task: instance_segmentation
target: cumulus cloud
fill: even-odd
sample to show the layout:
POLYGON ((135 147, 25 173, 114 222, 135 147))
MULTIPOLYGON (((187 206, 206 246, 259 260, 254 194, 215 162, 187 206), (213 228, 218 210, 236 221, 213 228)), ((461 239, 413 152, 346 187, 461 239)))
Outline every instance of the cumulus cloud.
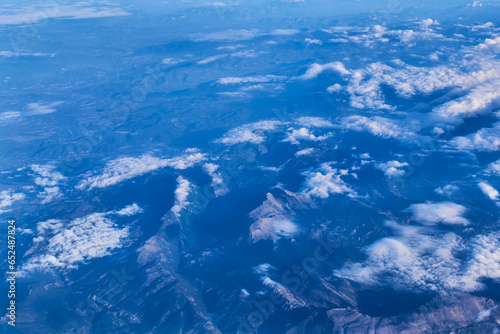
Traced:
POLYGON ((462 150, 492 151, 498 151, 500 148, 500 122, 496 122, 491 128, 484 128, 479 130, 475 133, 470 134, 465 136, 459 136, 452 139, 449 142, 452 146, 462 150))
POLYGON ((469 91, 467 95, 458 99, 453 100, 438 107, 432 111, 432 115, 441 121, 456 122, 460 122, 462 119, 480 114, 490 110, 500 98, 500 79, 495 79, 477 86, 469 91))
POLYGON ((479 183, 478 184, 478 185, 482 192, 493 201, 498 201, 499 199, 499 192, 494 187, 487 183, 483 181, 479 183))
POLYGON ((30 115, 40 115, 53 113, 57 110, 54 108, 62 103, 61 101, 56 101, 58 102, 49 103, 47 104, 39 102, 40 103, 31 103, 27 105, 27 114, 30 115))
POLYGON ((500 175, 500 159, 496 161, 489 164, 486 170, 487 173, 494 173, 500 175))
POLYGON ((318 141, 322 141, 330 137, 331 137, 332 134, 328 134, 320 136, 316 136, 309 132, 310 131, 306 128, 302 128, 298 129, 292 129, 292 131, 288 133, 287 132, 287 137, 282 141, 285 142, 289 142, 292 144, 296 145, 301 144, 299 140, 318 141))
POLYGON ((129 236, 129 227, 120 228, 115 225, 110 219, 105 216, 109 213, 94 213, 87 216, 75 219, 68 223, 64 227, 60 220, 51 220, 39 224, 41 235, 36 238, 37 241, 46 241, 42 254, 39 254, 27 260, 21 267, 21 275, 25 275, 34 271, 48 271, 54 269, 70 269, 77 268, 79 263, 85 263, 94 258, 98 258, 110 255, 112 250, 123 247, 123 240, 129 236))
POLYGON ((297 157, 305 155, 309 155, 313 153, 314 151, 315 153, 315 149, 313 148, 305 148, 307 149, 303 149, 296 152, 295 155, 297 157))
POLYGON ((38 175, 35 179, 35 184, 39 186, 44 187, 44 191, 40 192, 37 196, 42 199, 41 203, 44 204, 51 202, 52 200, 61 198, 62 194, 58 186, 60 182, 66 179, 61 173, 54 171, 55 166, 49 165, 39 165, 35 164, 30 166, 33 171, 38 175))
POLYGON ((334 126, 331 122, 320 117, 301 117, 295 120, 295 122, 300 125, 307 127, 328 128, 334 127, 334 126))
POLYGON ((254 123, 247 124, 228 131, 224 136, 214 142, 223 144, 230 145, 247 142, 255 144, 260 144, 265 141, 265 137, 262 133, 266 131, 272 131, 276 129, 279 125, 283 125, 285 123, 278 121, 273 121, 270 120, 266 121, 262 121, 254 123))
POLYGON ((396 161, 388 161, 390 162, 383 163, 379 163, 375 164, 375 168, 376 168, 383 171, 386 176, 393 177, 400 176, 404 175, 405 171, 400 167, 408 166, 408 163, 396 161))
POLYGON ((447 185, 443 187, 439 187, 435 189, 435 193, 440 195, 451 196, 459 190, 459 187, 454 185, 447 185))
POLYGON ((178 218, 180 218, 180 213, 186 206, 190 204, 187 200, 192 188, 193 187, 189 181, 185 179, 182 176, 178 176, 177 181, 177 187, 175 191, 175 202, 172 208, 171 207, 171 212, 178 218))
POLYGON ((332 63, 322 64, 315 63, 311 65, 310 65, 306 72, 302 75, 298 77, 300 79, 307 80, 315 78, 322 73, 326 71, 332 71, 337 72, 343 75, 346 75, 352 73, 346 69, 344 65, 340 62, 330 62, 332 63))
POLYGON ((124 216, 131 216, 143 212, 143 209, 140 207, 135 203, 132 204, 127 206, 122 209, 115 212, 117 215, 124 216))
POLYGON ((206 160, 205 154, 197 152, 189 152, 183 155, 171 158, 160 158, 147 154, 141 156, 137 158, 127 157, 114 160, 108 163, 101 174, 89 176, 78 184, 75 188, 82 190, 96 188, 104 188, 149 172, 166 167, 183 170, 189 168, 206 160))
POLYGON ((434 225, 439 223, 443 224, 460 225, 468 225, 469 221, 462 216, 466 211, 465 206, 450 202, 442 202, 440 203, 430 203, 414 204, 410 206, 408 210, 413 213, 413 219, 416 221, 426 225, 434 225))
POLYGON ((498 233, 476 236, 467 242, 453 233, 443 233, 433 234, 433 230, 411 226, 400 225, 394 222, 389 222, 385 224, 395 230, 397 236, 380 239, 365 249, 368 256, 367 260, 361 263, 348 264, 344 268, 334 271, 335 275, 369 285, 389 285, 396 289, 407 290, 445 292, 460 291, 471 292, 485 288, 482 282, 482 278, 500 279, 500 241, 498 233))
POLYGON ((212 179, 211 185, 214 190, 216 196, 222 196, 228 193, 229 191, 220 172, 218 172, 219 166, 215 164, 211 163, 207 163, 203 165, 203 169, 212 179))
POLYGON ((14 193, 10 190, 5 190, 0 192, 0 214, 11 210, 7 209, 8 207, 12 206, 15 201, 23 200, 25 197, 25 195, 21 193, 14 193))
POLYGON ((393 67, 380 63, 373 63, 362 69, 350 71, 349 82, 345 89, 350 94, 350 103, 352 107, 361 109, 365 108, 376 109, 393 109, 393 107, 386 103, 382 90, 383 84, 393 88, 398 95, 405 98, 409 98, 417 94, 428 94, 434 91, 450 87, 458 87, 462 89, 468 89, 492 79, 500 78, 500 71, 496 62, 491 60, 485 61, 483 57, 474 57, 465 65, 443 65, 432 67, 419 67, 406 64, 399 60, 394 62, 398 67, 393 67))
POLYGON ((323 163, 317 170, 309 171, 302 173, 306 178, 302 192, 307 197, 317 197, 325 199, 329 197, 332 194, 346 194, 350 197, 356 196, 356 192, 347 185, 345 181, 341 179, 342 172, 332 167, 327 163, 323 163))
POLYGON ((384 138, 393 138, 405 142, 411 141, 418 137, 417 135, 409 130, 401 127, 393 120, 377 116, 370 117, 355 115, 346 117, 341 120, 341 128, 362 132, 365 131, 377 136, 384 138))

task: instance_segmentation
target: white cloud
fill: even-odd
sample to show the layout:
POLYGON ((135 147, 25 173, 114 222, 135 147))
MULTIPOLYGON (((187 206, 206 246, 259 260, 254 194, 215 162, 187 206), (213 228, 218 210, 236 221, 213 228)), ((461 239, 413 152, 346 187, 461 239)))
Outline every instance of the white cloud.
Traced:
POLYGON ((181 176, 178 176, 177 181, 178 185, 175 191, 175 202, 171 210, 174 215, 178 218, 180 218, 180 213, 186 206, 190 204, 187 199, 192 188, 193 187, 189 181, 185 179, 181 176))
POLYGON ((289 36, 294 35, 300 33, 300 31, 296 29, 274 29, 270 34, 270 35, 285 36, 289 36))
POLYGON ((313 153, 316 150, 313 148, 307 148, 296 152, 295 155, 297 157, 305 155, 309 155, 313 153))
POLYGON ((131 15, 120 8, 115 7, 98 5, 86 2, 80 2, 72 5, 63 5, 59 4, 51 5, 40 5, 24 7, 15 11, 8 11, 0 12, 0 25, 13 25, 38 22, 39 21, 49 19, 84 19, 131 15))
POLYGON ((486 168, 486 172, 491 173, 495 173, 499 175, 500 175, 500 159, 496 161, 489 164, 487 170, 486 168))
POLYGON ((272 131, 276 129, 280 125, 285 124, 279 121, 274 121, 268 120, 254 123, 247 124, 228 131, 224 136, 216 140, 214 142, 228 145, 232 145, 240 143, 249 142, 255 144, 260 144, 266 140, 262 132, 267 131, 272 131))
POLYGON ((154 157, 148 154, 143 155, 137 158, 127 157, 114 160, 106 164, 104 170, 101 174, 90 176, 80 182, 75 188, 82 190, 96 188, 104 188, 149 172, 166 167, 183 170, 189 168, 206 160, 205 154, 197 152, 190 152, 183 155, 171 158, 162 158, 154 157))
POLYGON ((50 54, 38 53, 20 52, 6 51, 0 51, 0 56, 7 57, 7 58, 12 57, 30 56, 33 57, 52 56, 54 56, 54 54, 50 54))
POLYGON ((439 106, 432 111, 432 115, 437 117, 438 120, 452 122, 459 122, 464 118, 474 116, 489 110, 500 97, 500 79, 495 79, 477 86, 469 91, 467 95, 439 106))
POLYGON ((417 135, 409 130, 401 127, 393 120, 377 116, 374 116, 370 118, 363 116, 355 115, 346 117, 341 120, 341 124, 342 128, 360 132, 365 131, 377 136, 384 138, 393 138, 405 142, 411 141, 416 139, 417 135))
POLYGON ((301 117, 295 120, 296 123, 306 127, 329 128, 334 127, 334 126, 331 122, 320 117, 301 117))
POLYGON ((327 91, 328 93, 332 93, 337 92, 342 90, 343 88, 340 84, 336 83, 337 84, 332 85, 328 87, 327 86, 327 91))
POLYGON ((492 128, 484 128, 479 130, 475 133, 470 134, 466 136, 462 136, 456 137, 449 141, 450 144, 455 147, 462 150, 494 151, 498 151, 500 148, 500 122, 494 123, 492 128))
POLYGON ((33 171, 38 175, 35 179, 35 184, 41 187, 44 187, 44 191, 40 192, 37 196, 42 199, 41 204, 45 204, 51 202, 52 200, 62 198, 62 194, 58 186, 60 182, 66 179, 61 173, 54 171, 55 166, 49 165, 39 165, 35 164, 30 166, 33 171))
POLYGON ((217 60, 228 57, 230 55, 228 54, 219 54, 221 55, 216 55, 208 57, 197 62, 197 64, 202 65, 214 62, 217 60))
POLYGON ((416 221, 426 225, 433 225, 438 223, 456 225, 468 225, 469 221, 462 216, 466 211, 465 207, 461 205, 450 202, 442 202, 440 203, 430 203, 414 204, 410 206, 408 210, 413 213, 413 219, 416 221))
POLYGON ((316 171, 309 171, 302 173, 306 178, 302 192, 307 197, 317 197, 325 199, 329 197, 332 194, 342 194, 346 193, 350 197, 356 196, 356 192, 347 185, 341 178, 342 173, 338 170, 333 168, 324 162, 316 171))
POLYGON ((500 279, 500 235, 496 233, 476 236, 469 241, 465 241, 453 233, 439 233, 435 236, 431 230, 389 222, 385 225, 392 227, 398 235, 391 238, 383 238, 366 248, 368 259, 362 263, 349 264, 339 270, 335 271, 335 275, 370 285, 390 285, 396 289, 424 291, 446 292, 457 291, 473 292, 484 288, 482 278, 500 279))
POLYGON ((350 74, 351 72, 346 69, 344 65, 340 62, 330 62, 332 63, 322 64, 324 65, 316 63, 310 65, 306 72, 302 75, 298 77, 300 79, 307 80, 315 78, 320 74, 325 71, 334 71, 344 75, 350 74))
POLYGON ((404 175, 405 171, 400 167, 408 166, 407 162, 402 163, 398 161, 388 161, 390 162, 383 163, 379 163, 375 164, 375 168, 376 168, 383 171, 385 175, 391 177, 400 176, 404 175))
POLYGON ((439 187, 435 189, 435 193, 442 195, 451 196, 459 190, 459 187, 454 185, 447 185, 443 187, 439 187))
POLYGON ((115 212, 117 215, 124 216, 131 216, 140 213, 142 213, 144 210, 135 203, 132 204, 127 206, 122 209, 115 212))
POLYGON ((37 237, 32 240, 35 242, 40 242, 44 240, 47 233, 48 232, 56 230, 59 230, 63 228, 63 224, 62 220, 56 219, 49 219, 49 220, 37 223, 37 237))
POLYGON ((16 111, 9 111, 1 113, 0 114, 0 120, 4 120, 16 118, 21 116, 21 113, 16 111))
POLYGON ((61 104, 62 102, 60 101, 59 101, 47 104, 41 103, 31 103, 27 105, 27 114, 32 115, 40 115, 52 113, 56 111, 55 107, 61 104))
POLYGON ((23 200, 25 197, 25 195, 21 193, 14 193, 10 190, 5 190, 0 192, 0 214, 6 212, 11 211, 5 208, 12 206, 15 201, 23 200))
POLYGON ((406 64, 399 60, 394 61, 397 69, 381 63, 374 63, 362 69, 351 71, 348 85, 344 88, 350 94, 350 103, 352 107, 361 109, 365 108, 376 109, 395 109, 386 103, 382 91, 382 86, 386 85, 393 88, 400 97, 409 98, 417 94, 428 94, 434 91, 450 87, 457 87, 463 89, 468 89, 492 79, 500 78, 500 70, 497 62, 492 60, 486 60, 481 56, 475 56, 463 64, 429 67, 419 67, 406 64))
POLYGON ((423 30, 429 29, 432 25, 439 25, 439 22, 437 20, 433 20, 433 19, 428 18, 423 20, 420 23, 420 29, 423 30))
POLYGON ((75 219, 64 226, 60 221, 54 220, 40 223, 40 231, 43 234, 35 238, 39 241, 46 240, 44 252, 29 259, 22 265, 20 274, 24 275, 34 271, 48 271, 54 269, 70 269, 77 268, 79 263, 85 263, 92 259, 110 255, 112 250, 123 247, 123 240, 129 236, 129 227, 119 228, 110 220, 106 217, 107 213, 94 213, 87 216, 75 219))
POLYGON ((217 198, 217 196, 222 196, 228 193, 229 191, 220 172, 216 172, 219 168, 219 166, 215 164, 211 163, 207 163, 203 165, 203 169, 212 179, 211 185, 217 198))
POLYGON ((247 40, 252 39, 260 35, 259 30, 255 29, 251 30, 247 30, 241 29, 243 30, 229 30, 220 32, 206 33, 202 33, 192 34, 191 38, 196 41, 217 41, 232 42, 242 40, 247 40))
POLYGON ((307 38, 306 37, 305 42, 310 45, 313 44, 320 45, 322 44, 321 40, 315 39, 307 38))
POLYGON ((497 190, 489 184, 483 181, 478 184, 478 185, 482 192, 493 201, 498 201, 499 199, 499 194, 498 190, 497 190))
POLYGON ((165 58, 162 60, 162 64, 169 66, 172 66, 180 63, 184 61, 183 60, 178 58, 165 58))
POLYGON ((331 137, 332 134, 328 134, 321 136, 316 136, 309 132, 310 131, 306 128, 302 128, 298 129, 292 129, 292 131, 288 133, 287 134, 287 138, 284 139, 283 142, 289 142, 292 144, 296 145, 300 144, 299 140, 320 141, 322 141, 330 137, 331 137))
POLYGON ((223 85, 232 84, 255 83, 265 83, 275 81, 280 81, 285 79, 287 78, 283 76, 269 75, 264 75, 266 76, 244 77, 230 77, 222 78, 217 81, 220 84, 225 84, 223 85))

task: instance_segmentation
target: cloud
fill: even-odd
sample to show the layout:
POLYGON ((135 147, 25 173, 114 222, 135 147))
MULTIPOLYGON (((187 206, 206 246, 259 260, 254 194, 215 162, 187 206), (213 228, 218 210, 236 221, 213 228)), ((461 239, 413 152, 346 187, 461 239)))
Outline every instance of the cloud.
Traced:
POLYGON ((322 44, 321 40, 316 39, 306 38, 305 41, 308 45, 316 44, 317 45, 322 45, 322 44))
POLYGON ((340 84, 336 83, 337 84, 332 85, 328 87, 327 86, 327 91, 328 93, 332 93, 337 92, 342 90, 343 88, 340 84))
POLYGON ((10 190, 5 190, 0 192, 0 214, 6 212, 11 211, 5 208, 12 206, 15 201, 23 200, 25 197, 25 195, 21 193, 14 193, 10 190))
POLYGON ((266 138, 261 133, 265 131, 271 131, 275 130, 279 126, 285 123, 278 121, 267 120, 254 123, 247 124, 228 131, 224 136, 214 141, 218 143, 229 145, 235 145, 235 144, 247 142, 255 144, 260 144, 264 142, 266 138))
POLYGON ((309 155, 313 153, 316 150, 313 148, 307 148, 296 152, 295 155, 297 157, 305 155, 309 155))
POLYGON ((119 210, 115 212, 117 215, 124 216, 131 216, 140 213, 142 213, 144 210, 141 208, 135 203, 131 204, 133 205, 129 205, 120 210, 119 210))
POLYGON ((155 170, 167 167, 183 170, 189 168, 206 160, 205 154, 197 152, 191 152, 183 155, 171 158, 160 158, 147 154, 141 156, 137 158, 127 157, 114 160, 106 164, 104 170, 101 174, 90 176, 79 182, 76 188, 81 190, 97 188, 104 188, 155 170))
POLYGON ((405 173, 404 169, 400 169, 401 167, 408 166, 408 163, 404 162, 402 163, 398 161, 388 161, 390 162, 383 163, 379 163, 375 164, 375 168, 383 171, 386 176, 392 177, 401 176, 405 173))
POLYGON ((493 201, 498 201, 499 199, 499 192, 493 187, 489 184, 483 181, 483 182, 478 183, 478 185, 482 192, 493 201))
POLYGON ((63 224, 62 220, 56 219, 49 219, 49 220, 37 223, 37 237, 33 239, 33 242, 41 242, 45 240, 45 235, 49 232, 62 229, 63 228, 63 224))
POLYGON ((344 90, 350 94, 350 106, 360 109, 366 108, 373 109, 395 109, 386 102, 382 90, 383 85, 394 88, 397 94, 404 98, 409 98, 417 94, 428 94, 434 91, 450 87, 468 89, 493 79, 500 78, 500 70, 497 62, 492 60, 486 60, 481 56, 476 55, 468 60, 466 64, 452 65, 443 65, 432 67, 419 67, 406 64, 399 60, 394 61, 396 68, 380 63, 373 63, 362 69, 348 71, 352 74, 348 76, 349 81, 344 90))
POLYGON ((212 179, 211 185, 214 190, 216 197, 226 195, 229 191, 229 189, 228 189, 220 172, 216 172, 219 168, 219 166, 215 164, 211 163, 207 163, 203 165, 203 169, 212 179))
POLYGON ((35 184, 41 187, 44 187, 44 191, 40 192, 37 196, 42 199, 41 204, 45 204, 50 202, 55 199, 59 199, 62 198, 62 194, 58 185, 67 178, 60 173, 55 171, 54 172, 55 166, 49 165, 39 165, 35 164, 30 166, 33 171, 38 175, 35 179, 35 184))
POLYGON ((0 120, 4 120, 16 118, 21 116, 21 113, 16 111, 9 111, 1 113, 0 114, 0 120))
POLYGON ((254 83, 265 83, 275 81, 280 81, 286 79, 286 77, 282 76, 270 75, 266 75, 264 76, 259 76, 251 77, 253 76, 245 77, 230 77, 222 78, 217 81, 217 83, 225 85, 232 84, 254 83))
POLYGON ((500 122, 496 122, 498 123, 494 123, 492 128, 484 128, 479 130, 475 133, 470 134, 465 136, 460 136, 456 137, 449 141, 449 144, 459 149, 464 150, 491 151, 498 151, 500 148, 500 122))
POLYGON ((348 264, 341 269, 334 271, 334 275, 370 285, 379 286, 389 285, 398 290, 407 290, 445 292, 460 291, 471 292, 480 290, 485 288, 482 282, 483 278, 500 279, 500 235, 496 233, 475 236, 467 242, 453 233, 441 233, 433 234, 433 230, 404 225, 400 225, 394 222, 387 222, 386 225, 394 229, 396 236, 381 239, 365 249, 368 256, 367 260, 361 263, 348 264))
POLYGON ((192 188, 192 186, 189 181, 185 179, 181 176, 178 176, 177 181, 177 187, 175 191, 175 202, 172 208, 171 207, 171 212, 178 218, 180 218, 180 213, 186 206, 190 204, 187 199, 192 188))
POLYGON ((36 57, 49 56, 53 57, 55 55, 53 54, 38 53, 22 52, 4 51, 0 51, 0 56, 7 57, 7 58, 12 57, 27 57, 25 56, 32 57, 36 57))
POLYGON ((407 129, 401 127, 393 120, 377 116, 374 116, 370 118, 363 116, 356 115, 345 117, 341 120, 341 126, 342 128, 360 132, 365 131, 377 136, 384 138, 391 138, 406 142, 414 141, 417 137, 417 135, 407 129))
POLYGON ((500 175, 500 159, 496 161, 489 164, 486 170, 487 173, 494 173, 500 175))
POLYGON ((351 72, 346 69, 344 65, 340 62, 330 62, 332 63, 322 64, 315 63, 311 65, 310 65, 306 72, 302 75, 298 77, 299 79, 306 80, 314 79, 315 78, 319 75, 325 71, 334 71, 344 75, 350 74, 351 72))
POLYGON ((207 58, 201 60, 197 62, 197 64, 202 65, 210 63, 220 59, 225 58, 229 56, 229 54, 221 54, 219 55, 211 56, 207 58))
POLYGON ((296 145, 300 144, 299 140, 320 141, 322 141, 332 136, 332 133, 321 136, 316 136, 310 133, 308 129, 306 128, 301 128, 299 129, 294 129, 290 132, 288 133, 286 138, 282 141, 285 142, 289 142, 292 144, 296 145))
POLYGON ((0 12, 0 25, 16 25, 36 22, 48 19, 84 19, 131 15, 128 12, 116 7, 96 5, 96 4, 85 2, 80 2, 72 5, 63 5, 59 4, 51 5, 41 5, 24 7, 15 11, 7 12, 9 11, 0 12))
POLYGON ((468 94, 463 97, 457 99, 444 104, 434 109, 431 114, 441 121, 454 122, 460 122, 462 119, 480 114, 490 110, 494 103, 498 101, 500 97, 500 79, 495 79, 477 86, 469 91, 468 94))
POLYGON ((413 220, 426 225, 434 225, 438 223, 456 225, 468 225, 469 222, 466 218, 462 217, 466 210, 464 206, 450 202, 442 202, 440 203, 435 203, 413 204, 408 209, 413 215, 413 220))
POLYGON ((110 219, 105 216, 109 213, 94 213, 83 217, 74 219, 65 226, 59 220, 51 220, 46 222, 40 223, 40 231, 42 235, 36 237, 37 242, 46 240, 43 250, 44 252, 29 259, 22 265, 20 273, 23 276, 34 271, 48 271, 54 269, 72 269, 77 268, 79 263, 85 263, 94 258, 98 258, 110 255, 112 250, 123 247, 123 240, 127 238, 129 234, 129 227, 120 228, 115 225, 110 219))
POLYGON ((30 115, 40 115, 52 113, 56 111, 55 107, 61 104, 62 102, 60 101, 59 101, 47 104, 39 103, 31 103, 27 105, 27 114, 30 115))
POLYGON ((294 35, 300 33, 300 31, 296 29, 276 29, 269 33, 270 35, 281 36, 289 36, 294 35))
POLYGON ((443 195, 445 195, 449 197, 451 196, 459 190, 459 187, 454 185, 447 185, 443 187, 439 187, 434 190, 436 194, 443 195))
POLYGON ((231 42, 243 40, 249 40, 254 38, 260 35, 260 31, 256 29, 248 30, 243 29, 239 30, 228 30, 220 32, 206 33, 196 33, 189 36, 195 41, 201 42, 202 41, 218 41, 231 42))
POLYGON ((346 193, 350 198, 356 196, 356 192, 347 185, 341 178, 342 173, 338 170, 326 163, 322 163, 317 170, 304 172, 303 174, 306 178, 303 187, 302 194, 307 197, 317 197, 325 199, 329 197, 332 194, 342 194, 346 193))
POLYGON ((306 127, 328 128, 334 127, 334 126, 331 122, 320 117, 301 117, 295 120, 296 123, 306 127))

